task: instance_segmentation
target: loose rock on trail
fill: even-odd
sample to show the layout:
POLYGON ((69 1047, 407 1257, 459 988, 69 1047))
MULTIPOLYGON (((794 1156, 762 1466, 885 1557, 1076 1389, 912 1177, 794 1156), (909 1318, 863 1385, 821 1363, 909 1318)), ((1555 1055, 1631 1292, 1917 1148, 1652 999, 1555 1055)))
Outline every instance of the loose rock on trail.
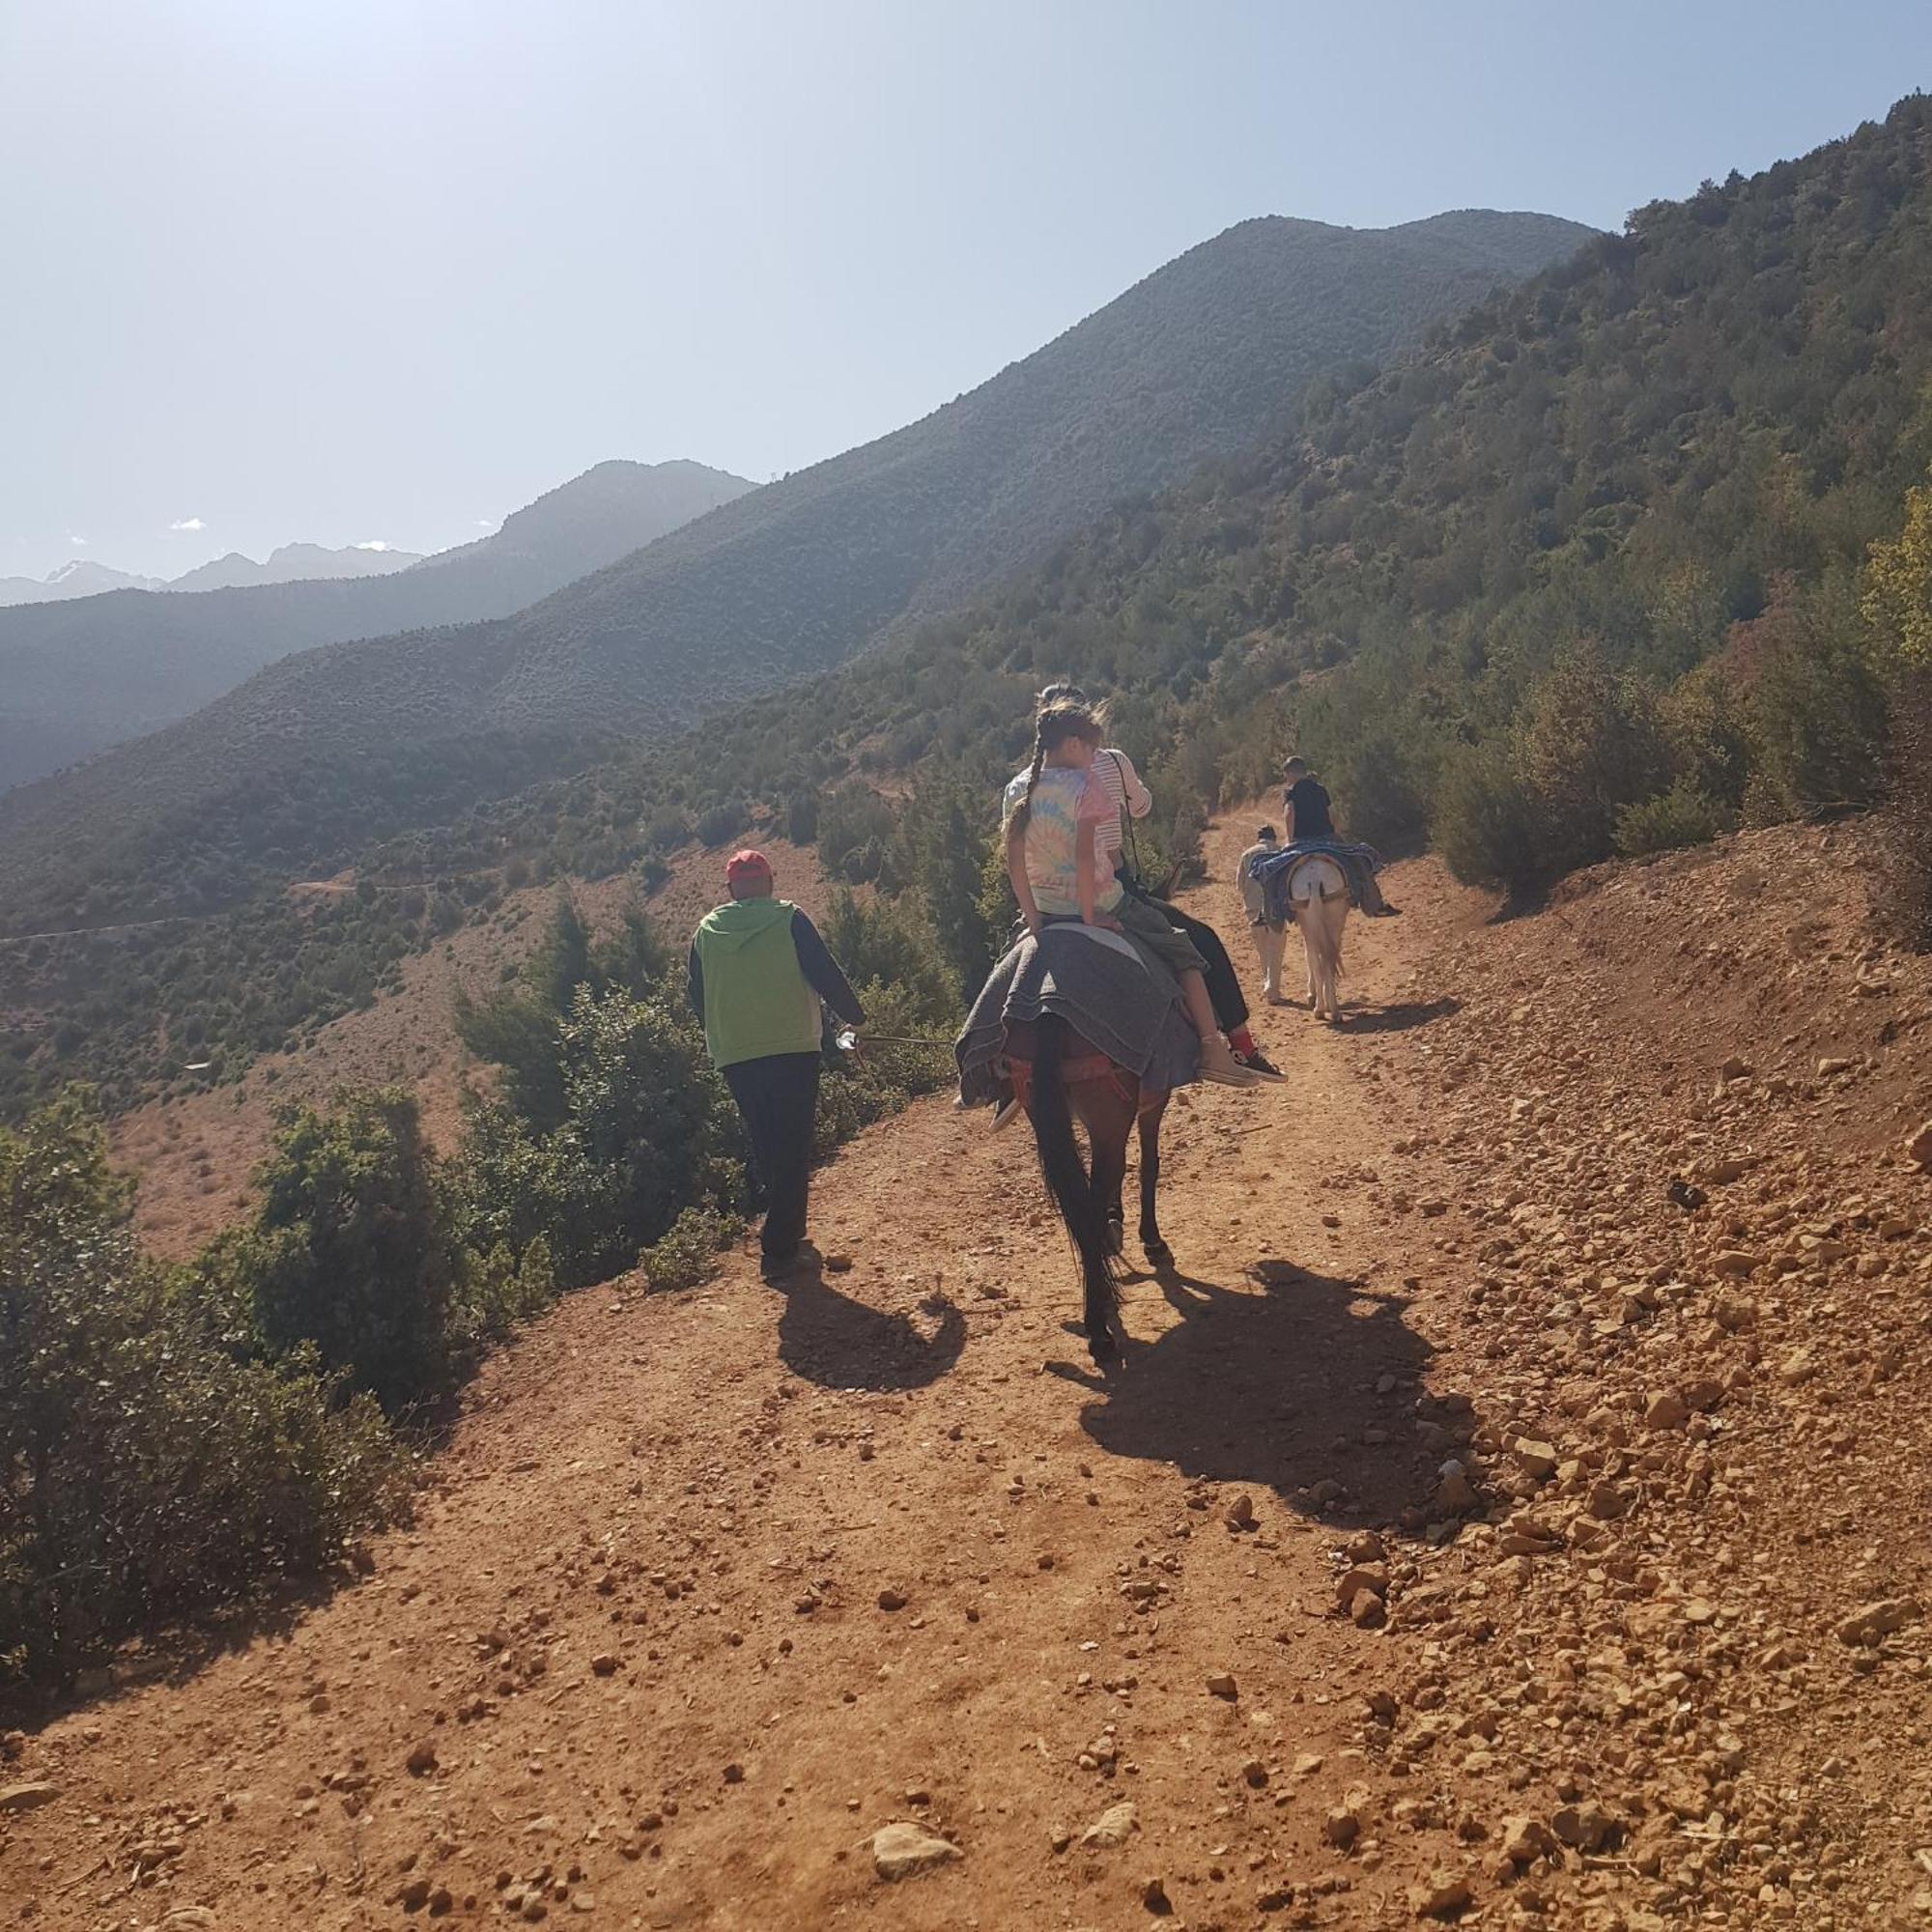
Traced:
MULTIPOLYGON (((485 1368, 412 1526, 372 1546, 372 1573, 168 1681, 129 1683, 7 1745, 0 1770, 0 1881, 24 1923, 79 1928, 394 1927, 425 1922, 689 1928, 1512 1925, 1600 1928, 1932 1925, 1932 1638, 1925 1362, 1932 1303, 1932 977, 1864 943, 1849 897, 1805 934, 1846 874, 1814 835, 1779 834, 1580 881, 1548 912, 1501 926, 1427 864, 1396 881, 1405 918, 1350 929, 1351 1020, 1335 1033, 1292 1010, 1259 1019, 1287 1089, 1184 1094, 1170 1112, 1163 1213, 1179 1272, 1128 1287, 1126 1367, 1104 1383, 1085 1366, 1073 1270, 1025 1144, 931 1102, 860 1139, 819 1179, 814 1234, 854 1266, 775 1294, 744 1255, 683 1296, 579 1293, 485 1368)), ((1226 830, 1199 902, 1239 947, 1226 830)))

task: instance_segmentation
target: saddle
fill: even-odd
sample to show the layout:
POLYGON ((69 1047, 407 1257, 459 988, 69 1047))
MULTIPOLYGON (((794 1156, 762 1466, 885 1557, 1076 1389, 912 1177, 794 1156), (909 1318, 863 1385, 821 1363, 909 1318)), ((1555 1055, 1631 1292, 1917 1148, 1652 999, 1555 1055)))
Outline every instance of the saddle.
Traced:
POLYGON ((1199 1042, 1180 1004, 1179 987, 1164 968, 1151 967, 1121 936, 1077 924, 1048 924, 1037 941, 1026 933, 995 966, 956 1042, 961 1096, 969 1107, 1004 1097, 1010 1076, 998 1063, 1031 1058, 1023 1051, 1034 1024, 1047 1014, 1064 1021, 1073 1037, 1068 1043, 1067 1063, 1085 1080, 1098 1076, 1085 1063, 1119 1068, 1142 1090, 1163 1091, 1197 1077, 1199 1042))
MULTIPOLYGON (((1073 1050, 1063 1057, 1060 1066, 1061 1083, 1069 1088, 1103 1081, 1111 1083, 1122 1100, 1143 1114, 1165 1105, 1167 1088, 1138 1078, 1076 1033, 1071 1039, 1073 1050)), ((1033 1054, 1017 1048, 1032 1045, 1032 1024, 1019 1021, 1008 1029, 1002 1051, 994 1058, 994 1073, 1008 1081, 1022 1108, 1030 1112, 1033 1078, 1033 1054)))
POLYGON ((1360 895, 1353 880, 1353 868, 1361 865, 1373 872, 1380 869, 1380 858, 1370 846, 1330 839, 1297 840, 1278 851, 1256 859, 1250 866, 1250 876, 1263 887, 1267 919, 1285 924, 1292 921, 1293 909, 1290 887, 1294 873, 1304 862, 1326 857, 1342 870, 1344 883, 1338 889, 1322 889, 1314 896, 1323 903, 1341 896, 1357 903, 1360 895))

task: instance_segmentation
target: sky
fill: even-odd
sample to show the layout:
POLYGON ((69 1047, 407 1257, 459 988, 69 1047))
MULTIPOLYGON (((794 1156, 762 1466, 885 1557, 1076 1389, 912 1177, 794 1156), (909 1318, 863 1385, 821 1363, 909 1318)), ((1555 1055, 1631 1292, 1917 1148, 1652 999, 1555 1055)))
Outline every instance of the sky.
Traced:
POLYGON ((0 0, 0 574, 42 575, 77 555, 157 576, 295 539, 434 549, 472 539, 515 507, 601 459, 691 457, 764 482, 914 420, 1035 349, 1182 250, 1245 217, 1273 213, 1376 227, 1465 206, 1542 210, 1614 228, 1633 207, 1807 151, 1932 82, 1932 9, 1921 0, 1670 0, 1584 9, 1506 0, 1313 6, 1291 0, 0 0))

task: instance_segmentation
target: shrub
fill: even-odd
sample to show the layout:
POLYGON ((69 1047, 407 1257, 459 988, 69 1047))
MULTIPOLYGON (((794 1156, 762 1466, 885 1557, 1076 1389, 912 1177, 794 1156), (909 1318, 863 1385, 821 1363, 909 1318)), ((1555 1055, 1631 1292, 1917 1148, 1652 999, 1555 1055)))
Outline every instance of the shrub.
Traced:
POLYGON ((1881 859, 1878 899, 1882 920, 1902 942, 1919 951, 1932 950, 1932 672, 1920 670, 1905 674, 1894 694, 1886 802, 1879 818, 1881 859))
POLYGON ((406 1502, 409 1466, 374 1405, 322 1377, 306 1350, 278 1365, 236 1358, 218 1337, 219 1317, 198 1301, 192 1283, 145 1260, 124 1225, 98 1122, 72 1098, 32 1117, 17 1134, 0 1133, 0 1680, 61 1678, 111 1643, 152 1620, 190 1616, 243 1597, 281 1575, 315 1571, 337 1557, 348 1535, 393 1518, 406 1502))
POLYGON ((666 952, 647 917, 635 907, 625 909, 617 933, 596 945, 568 892, 559 892, 546 936, 509 989, 478 1002, 460 989, 454 1006, 458 1036, 470 1052, 499 1068, 501 1093, 517 1116, 542 1133, 561 1124, 567 1111, 557 1029, 579 987, 587 986, 600 993, 614 986, 639 992, 665 971, 666 952))
POLYGON ((664 1236, 643 1250, 638 1263, 652 1292, 676 1292, 700 1285, 716 1273, 718 1254, 734 1238, 740 1225, 735 1219, 710 1208, 686 1208, 664 1236))
POLYGON ((1903 526, 1895 539, 1875 541, 1869 548, 1862 600, 1863 613, 1881 651, 1896 666, 1920 669, 1932 665, 1932 486, 1910 489, 1905 497, 1903 526))
POLYGON ((1751 750, 1751 775, 1746 801, 1748 816, 1761 823, 1847 810, 1874 803, 1883 787, 1888 705, 1883 681, 1864 647, 1849 599, 1801 594, 1780 583, 1770 608, 1751 626, 1737 626, 1727 654, 1742 667, 1746 688, 1745 712, 1751 750))
POLYGON ((1667 776, 1666 753, 1648 693, 1633 680, 1614 674, 1593 644, 1575 645, 1532 692, 1514 753, 1515 767, 1535 807, 1537 867, 1547 874, 1607 858, 1612 853, 1617 813, 1623 806, 1653 794, 1667 776))
POLYGON ((951 1084, 956 1075, 950 1040, 954 1020, 939 1026, 915 991, 874 981, 862 988, 870 1030, 906 1038, 937 1040, 937 1045, 868 1044, 860 1063, 844 1065, 820 1082, 813 1152, 821 1158, 867 1126, 898 1112, 914 1098, 951 1084))
POLYGON ((1503 748, 1490 745, 1466 749, 1447 762, 1433 804, 1431 838, 1454 876, 1465 884, 1500 887, 1512 893, 1520 892, 1536 880, 1541 865, 1537 805, 1503 748))
POLYGON ((581 987, 560 1033, 568 1114, 566 1131, 591 1168, 613 1177, 616 1220, 611 1235, 631 1253, 664 1234, 686 1206, 702 1202, 728 1188, 734 1179, 730 1164, 741 1144, 736 1119, 724 1087, 706 1062, 701 1036, 691 1016, 659 997, 640 1000, 620 992, 598 1000, 581 987))
POLYGON ((735 800, 708 809, 699 814, 696 823, 696 832, 699 842, 707 848, 718 847, 734 838, 751 824, 750 813, 743 802, 735 800))
POLYGON ((938 780, 923 785, 899 819, 892 865, 921 901, 936 948, 961 995, 975 994, 990 970, 996 950, 996 936, 987 922, 981 902, 985 867, 1000 839, 989 811, 975 810, 975 793, 963 784, 938 780))
POLYGON ((825 795, 820 804, 817 826, 817 839, 821 865, 827 874, 840 876, 852 884, 865 883, 876 876, 887 840, 895 830, 892 805, 863 784, 848 783, 825 795))
POLYGON ((307 1344, 327 1370, 343 1372, 353 1386, 371 1392, 390 1414, 441 1390, 448 1384, 461 1264, 414 1099, 400 1088, 348 1094, 330 1115, 300 1107, 284 1111, 263 1177, 264 1197, 252 1230, 233 1258, 248 1287, 254 1329, 268 1352, 283 1356, 307 1344))
POLYGON ((909 895, 896 899, 875 898, 863 902, 847 890, 835 895, 823 930, 825 943, 869 1009, 877 993, 890 993, 917 1030, 930 1031, 954 1025, 962 1012, 958 990, 946 970, 937 942, 918 897, 909 895))
POLYGON ((471 1346, 504 1337, 520 1322, 542 1311, 555 1296, 557 1286, 548 1239, 539 1233, 519 1249, 500 1242, 487 1249, 464 1248, 458 1305, 460 1316, 452 1337, 457 1343, 471 1346))
POLYGON ((1735 828, 1736 814, 1682 780, 1669 790, 1645 801, 1620 809, 1616 821, 1615 849, 1620 856, 1631 858, 1704 843, 1735 828))
POLYGON ((656 991, 641 999, 617 989, 597 996, 587 984, 576 990, 568 1013, 554 1022, 546 1042, 553 1065, 541 1088, 558 1094, 556 1121, 522 1117, 509 1105, 480 1107, 469 1121, 455 1178, 458 1224, 469 1247, 522 1255, 540 1238, 558 1287, 578 1287, 631 1266, 641 1248, 661 1237, 687 1208, 734 1198, 740 1185, 741 1135, 726 1093, 705 1062, 701 1037, 692 1018, 656 991))

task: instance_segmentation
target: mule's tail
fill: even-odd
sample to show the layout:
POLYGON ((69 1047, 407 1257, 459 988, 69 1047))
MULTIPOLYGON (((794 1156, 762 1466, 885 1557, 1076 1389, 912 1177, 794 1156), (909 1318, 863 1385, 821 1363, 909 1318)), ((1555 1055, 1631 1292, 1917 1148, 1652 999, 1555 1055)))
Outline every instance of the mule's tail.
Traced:
POLYGON ((1031 1095, 1031 1113, 1042 1177, 1077 1255, 1082 1271, 1089 1350, 1097 1361, 1115 1354, 1114 1328, 1119 1307, 1119 1264, 1111 1251, 1106 1205, 1097 1198, 1076 1138, 1073 1117, 1062 1072, 1067 1032, 1064 1020, 1044 1014, 1037 1024, 1031 1095))

